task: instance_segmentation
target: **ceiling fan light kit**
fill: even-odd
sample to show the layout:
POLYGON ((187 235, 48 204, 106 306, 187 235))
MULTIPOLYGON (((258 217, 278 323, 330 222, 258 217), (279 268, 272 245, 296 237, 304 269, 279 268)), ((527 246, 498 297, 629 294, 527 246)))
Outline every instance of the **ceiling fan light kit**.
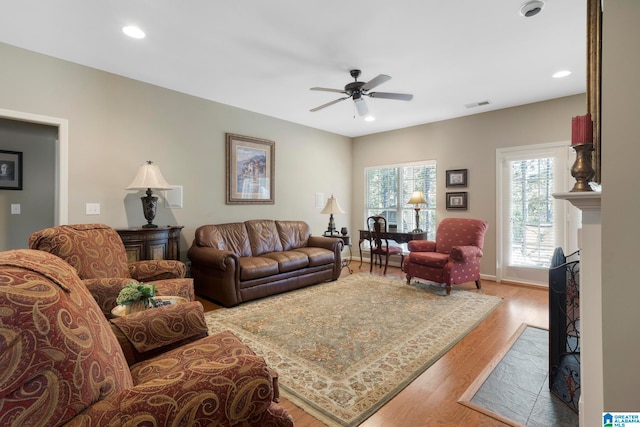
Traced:
POLYGON ((319 87, 312 87, 310 90, 341 93, 347 95, 312 109, 309 111, 315 112, 347 99, 352 98, 359 115, 365 118, 368 114, 368 108, 364 100, 363 96, 367 96, 373 98, 379 98, 397 100, 410 101, 414 95, 408 94, 381 92, 369 92, 370 90, 391 79, 390 76, 382 74, 367 82, 358 81, 358 77, 361 75, 361 71, 357 69, 352 69, 349 74, 356 81, 346 84, 343 90, 319 87))

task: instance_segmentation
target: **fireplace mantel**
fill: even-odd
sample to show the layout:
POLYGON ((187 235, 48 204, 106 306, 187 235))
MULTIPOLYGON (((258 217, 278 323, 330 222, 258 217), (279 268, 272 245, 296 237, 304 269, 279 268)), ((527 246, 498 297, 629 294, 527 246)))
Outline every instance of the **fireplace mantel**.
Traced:
POLYGON ((567 200, 575 206, 583 211, 601 210, 601 200, 602 192, 591 191, 593 192, 576 192, 554 193, 552 196, 557 199, 567 200))
POLYGON ((588 427, 598 425, 594 420, 601 421, 604 405, 602 317, 601 236, 602 221, 601 216, 601 200, 602 192, 598 191, 590 192, 577 192, 557 193, 553 194, 554 198, 568 201, 581 210, 582 214, 581 238, 577 239, 580 243, 581 277, 580 310, 581 334, 581 395, 579 405, 579 418, 581 427, 588 427))

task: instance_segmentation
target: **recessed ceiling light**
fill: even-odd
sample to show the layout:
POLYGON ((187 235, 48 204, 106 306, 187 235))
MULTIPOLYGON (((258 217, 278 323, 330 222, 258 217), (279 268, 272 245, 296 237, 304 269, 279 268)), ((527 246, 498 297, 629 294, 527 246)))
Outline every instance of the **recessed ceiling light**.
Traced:
POLYGON ((571 73, 572 72, 567 70, 563 70, 555 73, 552 77, 555 78, 561 78, 569 76, 571 73))
POLYGON ((372 122, 375 121, 375 117, 370 115, 367 116, 363 119, 368 122, 372 122))
POLYGON ((146 35, 141 29, 135 26, 126 26, 122 28, 123 32, 130 37, 138 39, 143 39, 146 35))

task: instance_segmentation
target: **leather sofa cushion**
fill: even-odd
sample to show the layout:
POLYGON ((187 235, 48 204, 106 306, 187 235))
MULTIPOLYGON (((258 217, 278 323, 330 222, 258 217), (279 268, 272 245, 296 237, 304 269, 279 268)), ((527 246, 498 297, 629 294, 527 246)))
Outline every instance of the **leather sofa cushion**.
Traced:
POLYGON ((229 223, 217 225, 205 225, 197 228, 195 234, 195 242, 197 246, 215 248, 221 250, 231 251, 240 257, 247 257, 252 255, 247 230, 244 223, 229 223))
POLYGON ((441 268, 446 264, 449 258, 449 255, 436 252, 411 252, 409 255, 409 262, 417 264, 422 265, 441 268))
POLYGON ((283 248, 286 251, 307 246, 311 232, 309 225, 303 221, 275 221, 275 222, 283 248))
POLYGON ((273 259, 265 257, 242 257, 239 259, 240 269, 240 280, 243 281, 265 277, 278 274, 279 270, 278 262, 273 259))
POLYGON ((335 259, 334 253, 324 248, 312 247, 295 248, 294 252, 300 252, 304 254, 308 257, 310 267, 320 266, 333 263, 335 259))
POLYGON ((250 220, 245 222, 251 249, 251 254, 255 257, 266 253, 282 251, 283 249, 275 223, 273 220, 250 220))
POLYGON ((282 273, 296 270, 307 267, 309 265, 309 261, 308 257, 304 253, 297 251, 284 251, 280 252, 273 252, 262 255, 262 257, 266 257, 274 260, 278 262, 279 272, 282 273))

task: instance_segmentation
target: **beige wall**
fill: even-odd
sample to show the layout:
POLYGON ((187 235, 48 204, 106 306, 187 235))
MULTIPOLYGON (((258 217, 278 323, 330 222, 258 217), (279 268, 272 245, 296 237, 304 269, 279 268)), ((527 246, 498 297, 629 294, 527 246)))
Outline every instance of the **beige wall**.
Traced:
MULTIPOLYGON (((101 222, 117 227, 139 226, 145 223, 139 198, 144 193, 125 190, 143 161, 152 160, 158 164, 169 184, 184 185, 184 209, 165 209, 161 200, 155 224, 184 224, 183 259, 196 227, 203 224, 228 222, 256 218, 303 219, 309 222, 314 233, 321 234, 326 228, 329 219, 315 207, 315 193, 334 194, 348 213, 351 209, 350 179, 351 141, 347 138, 172 91, 6 45, 0 43, 0 108, 69 120, 69 223, 101 222), (276 141, 275 205, 225 205, 225 135, 226 131, 276 141), (86 202, 101 203, 101 216, 85 216, 86 202)), ((348 218, 344 216, 336 222, 341 227, 348 218)))
POLYGON ((10 46, 0 43, 0 57, 6 65, 0 69, 0 108, 60 118, 69 120, 69 223, 103 222, 116 227, 130 227, 145 224, 139 199, 144 193, 124 190, 131 181, 139 165, 148 159, 158 163, 169 183, 184 186, 184 209, 165 209, 161 199, 155 224, 184 224, 183 249, 189 246, 197 225, 260 218, 306 219, 318 235, 325 229, 328 219, 315 208, 315 192, 334 193, 348 214, 336 216, 336 225, 355 230, 363 225, 364 167, 429 159, 438 160, 438 185, 440 190, 438 220, 452 214, 444 209, 444 170, 469 168, 469 210, 455 215, 486 218, 490 223, 481 273, 495 276, 495 204, 495 150, 499 148, 570 140, 570 117, 585 112, 584 94, 353 139, 347 138, 161 88, 10 46), (276 205, 241 206, 225 204, 225 131, 276 141, 276 205), (101 203, 101 216, 85 216, 86 202, 101 203))
POLYGON ((640 399, 638 391, 640 383, 640 370, 637 364, 640 353, 640 335, 637 330, 640 323, 640 285, 638 281, 638 244, 640 233, 638 226, 638 213, 640 209, 640 189, 637 175, 640 152, 640 121, 638 117, 640 93, 640 51, 637 46, 640 39, 640 3, 636 0, 608 0, 604 2, 603 25, 602 114, 602 282, 604 407, 605 411, 640 411, 640 399))
MULTIPOLYGON (((418 126, 390 132, 356 138, 353 145, 353 201, 364 200, 364 167, 425 160, 437 160, 438 173, 437 177, 438 197, 437 221, 449 216, 483 218, 489 222, 489 231, 485 239, 485 248, 481 269, 483 275, 495 276, 496 269, 496 149, 500 148, 566 141, 569 145, 571 117, 586 113, 586 100, 583 94, 558 99, 418 126), (469 210, 462 212, 453 212, 445 210, 445 171, 449 169, 468 169, 468 187, 462 191, 469 192, 469 210)), ((365 220, 363 203, 355 203, 351 215, 351 223, 355 226, 364 226, 365 220)))

